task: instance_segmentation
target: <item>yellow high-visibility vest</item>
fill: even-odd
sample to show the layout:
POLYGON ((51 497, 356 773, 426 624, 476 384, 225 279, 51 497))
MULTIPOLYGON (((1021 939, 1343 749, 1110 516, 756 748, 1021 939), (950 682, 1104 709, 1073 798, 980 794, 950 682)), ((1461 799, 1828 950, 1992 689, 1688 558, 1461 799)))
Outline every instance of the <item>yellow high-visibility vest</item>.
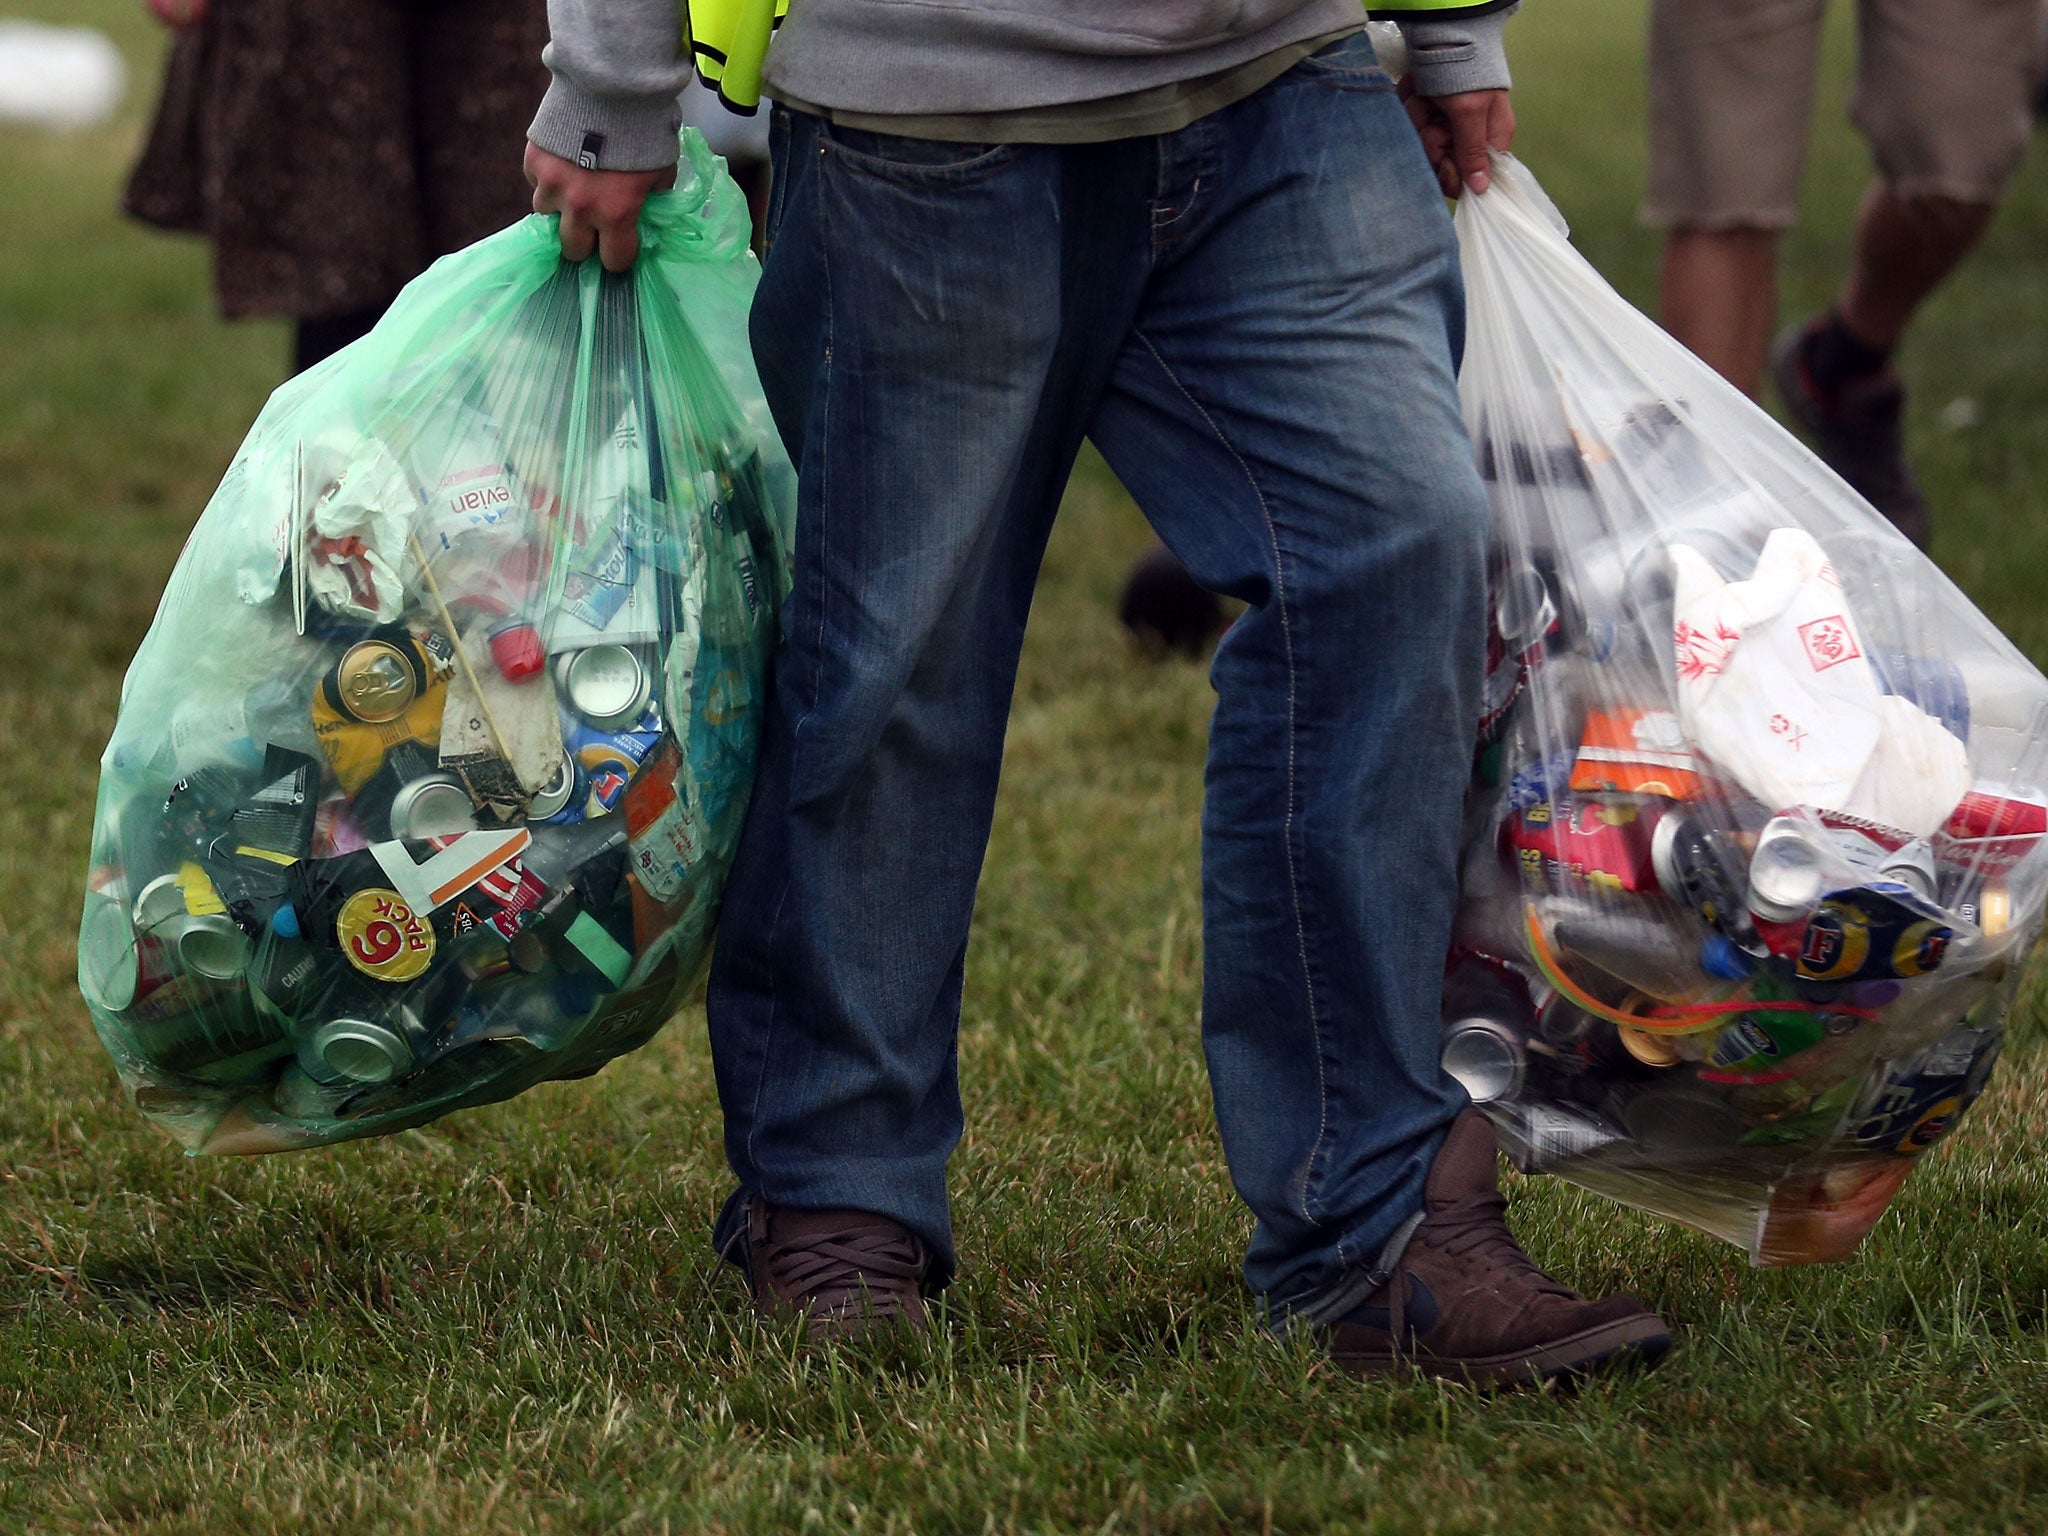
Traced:
MULTIPOLYGON (((790 0, 679 0, 684 34, 695 57, 697 72, 730 109, 750 116, 758 109, 763 63, 772 34, 789 10, 790 0)), ((1514 0, 1369 0, 1365 7, 1373 17, 1390 18, 1419 13, 1484 13, 1504 8, 1514 0)))
POLYGON ((1505 9, 1519 0, 1375 0, 1367 0, 1366 8, 1372 18, 1390 20, 1420 12, 1462 12, 1472 14, 1481 14, 1505 9))
POLYGON ((763 62, 772 33, 787 12, 790 0, 680 0, 684 35, 694 54, 697 72, 729 108, 748 116, 758 110, 763 62))

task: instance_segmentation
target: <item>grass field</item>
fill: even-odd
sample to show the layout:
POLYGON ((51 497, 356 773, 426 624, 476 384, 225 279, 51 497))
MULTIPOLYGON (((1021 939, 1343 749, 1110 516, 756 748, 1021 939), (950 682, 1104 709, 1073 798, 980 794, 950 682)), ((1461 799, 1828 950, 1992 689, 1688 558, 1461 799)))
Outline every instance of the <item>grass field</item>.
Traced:
MULTIPOLYGON (((753 1322, 738 1283, 715 1272, 704 1231, 726 1185, 700 1014, 590 1082, 555 1086, 385 1142, 255 1162, 188 1162, 125 1104, 73 990, 71 966, 97 759, 130 655, 185 532, 284 362, 283 330, 213 320, 203 250, 123 225, 110 210, 147 106, 159 46, 135 0, 6 0, 5 11, 105 25, 132 53, 138 96, 116 128, 64 140, 0 132, 0 778, 0 1529, 137 1533, 842 1530, 1909 1533, 2048 1529, 2048 1046, 2029 1006, 1987 1100, 1917 1173, 1854 1265, 1755 1273, 1735 1251, 1541 1180, 1516 1184, 1516 1220, 1538 1258, 1584 1289, 1634 1288, 1682 1329, 1682 1350, 1659 1372, 1560 1397, 1352 1383, 1260 1336, 1236 1278, 1246 1227, 1218 1153, 1197 1046, 1196 824, 1209 689, 1199 669, 1130 659, 1110 616, 1119 573, 1146 535, 1099 463, 1078 474, 1052 550, 1027 653, 971 965, 962 1054, 971 1130, 954 1167, 965 1272, 935 1339, 894 1349, 806 1354, 753 1322)), ((1965 277, 1933 305, 1908 357, 1915 446, 1939 515, 1939 560, 2037 660, 2048 660, 2048 283, 2048 160, 2039 144, 2015 198, 1965 277), (1976 402, 1972 429, 1941 427, 1954 400, 1976 402)), ((1632 217, 1641 181, 1640 5, 1619 0, 1543 0, 1515 23, 1524 150, 1597 262, 1644 303, 1656 248, 1632 217)), ((1838 15, 1801 233, 1788 247, 1788 304, 1820 303, 1839 272, 1864 155, 1842 122, 1847 18, 1838 15)))

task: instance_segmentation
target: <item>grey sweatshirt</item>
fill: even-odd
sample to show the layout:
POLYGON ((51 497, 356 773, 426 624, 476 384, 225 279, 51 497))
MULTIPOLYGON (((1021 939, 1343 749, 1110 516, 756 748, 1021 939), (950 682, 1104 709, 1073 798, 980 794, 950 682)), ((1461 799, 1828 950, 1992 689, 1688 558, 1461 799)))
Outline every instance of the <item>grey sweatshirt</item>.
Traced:
MULTIPOLYGON (((1220 74, 1276 51, 1362 24, 1360 0, 1005 0, 797 0, 769 51, 765 93, 867 117, 934 117, 1013 112, 1097 101, 1220 74)), ((528 135, 539 147, 597 170, 646 170, 672 164, 680 118, 675 99, 693 71, 676 0, 548 0, 552 41, 543 57, 554 79, 528 135)), ((1401 21, 1416 89, 1428 97, 1509 86, 1502 33, 1509 6, 1482 14, 1401 21)))

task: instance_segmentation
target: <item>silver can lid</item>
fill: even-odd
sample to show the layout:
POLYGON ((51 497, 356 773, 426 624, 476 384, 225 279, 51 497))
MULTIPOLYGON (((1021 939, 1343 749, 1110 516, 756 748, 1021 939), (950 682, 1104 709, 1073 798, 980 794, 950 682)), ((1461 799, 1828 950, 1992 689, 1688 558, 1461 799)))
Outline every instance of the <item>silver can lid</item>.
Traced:
POLYGON ((1925 839, 1914 839, 1891 853, 1880 865, 1878 871, 1880 877, 1906 886, 1916 894, 1929 901, 1937 899, 1938 872, 1931 843, 1925 839))
POLYGON ((474 802, 460 780, 449 774, 433 774, 414 780, 401 787, 393 797, 390 819, 393 835, 402 838, 422 838, 453 835, 476 830, 474 802))
POLYGON ((333 1077, 372 1085, 389 1082, 412 1065, 415 1056, 405 1036, 388 1025, 362 1020, 343 1018, 329 1021, 313 1034, 311 1048, 324 1068, 333 1077))
POLYGON ((133 911, 133 920, 135 928, 147 932, 187 915, 186 902, 176 874, 166 874, 149 881, 136 896, 133 911))
POLYGON ((225 981, 237 979, 246 970, 252 947, 248 938, 231 918, 216 914, 190 916, 178 929, 175 946, 180 964, 187 970, 208 980, 225 981))
POLYGON ((1678 839, 1682 832, 1691 831, 1691 822, 1684 812, 1669 808, 1657 817, 1652 833, 1650 851, 1652 870, 1661 892, 1676 899, 1681 898, 1683 879, 1676 857, 1678 839))
POLYGON ((133 1002, 139 988, 140 961, 135 932, 125 903, 89 894, 81 928, 78 972, 80 988, 90 1003, 106 1012, 121 1012, 133 1002))
POLYGON ((557 662, 557 680, 573 711, 601 727, 628 724, 640 717, 651 695, 648 673, 636 651, 624 645, 606 644, 567 653, 557 662))
POLYGON ((1764 826, 1750 861, 1748 900, 1753 915, 1768 922, 1786 922, 1800 918, 1812 910, 1821 895, 1824 881, 1823 852, 1805 825, 1795 819, 1779 817, 1764 826))
POLYGON ((1522 652, 1543 636, 1555 621, 1556 611, 1549 594, 1548 585, 1541 573, 1527 565, 1517 565, 1503 573, 1497 585, 1494 599, 1495 619, 1501 638, 1511 652, 1522 652))
POLYGON ((575 763, 565 747, 552 775, 534 794, 528 810, 528 818, 532 820, 545 820, 561 812, 568 804, 574 793, 576 778, 575 763))
POLYGON ((1460 1083, 1476 1105, 1512 1096, 1522 1083, 1523 1055, 1519 1042, 1497 1024, 1480 1018, 1456 1021, 1445 1030, 1440 1057, 1443 1069, 1460 1083))

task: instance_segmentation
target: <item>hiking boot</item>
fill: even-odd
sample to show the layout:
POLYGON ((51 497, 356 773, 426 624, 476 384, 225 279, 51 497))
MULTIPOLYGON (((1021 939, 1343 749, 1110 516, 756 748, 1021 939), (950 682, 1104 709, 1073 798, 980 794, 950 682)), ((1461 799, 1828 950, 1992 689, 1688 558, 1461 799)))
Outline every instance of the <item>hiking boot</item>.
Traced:
POLYGON ((1825 321, 1824 317, 1784 331, 1772 348, 1773 378, 1792 418, 1811 439, 1819 457, 1915 545, 1926 549, 1930 534, 1929 509, 1905 456, 1903 438, 1904 388, 1896 371, 1889 365, 1866 377, 1851 379, 1830 397, 1815 384, 1807 363, 1807 351, 1825 321))
POLYGON ((1498 1190, 1495 1140, 1490 1121, 1470 1108, 1455 1121, 1426 1178, 1423 1211, 1388 1247, 1379 1264, 1290 1318, 1320 1329, 1335 1364, 1352 1375, 1375 1376, 1402 1370, 1487 1385, 1523 1384, 1589 1372, 1610 1364, 1653 1362, 1669 1349, 1672 1337, 1665 1325, 1630 1294, 1590 1302, 1535 1268, 1502 1220, 1506 1200, 1498 1190))
POLYGON ((877 1328, 900 1327, 922 1332, 928 1325, 923 1286, 932 1259, 926 1245, 905 1227, 885 1216, 853 1210, 800 1210, 774 1205, 757 1197, 748 1200, 744 1264, 759 1312, 764 1316, 802 1316, 813 1341, 852 1338, 877 1328))

